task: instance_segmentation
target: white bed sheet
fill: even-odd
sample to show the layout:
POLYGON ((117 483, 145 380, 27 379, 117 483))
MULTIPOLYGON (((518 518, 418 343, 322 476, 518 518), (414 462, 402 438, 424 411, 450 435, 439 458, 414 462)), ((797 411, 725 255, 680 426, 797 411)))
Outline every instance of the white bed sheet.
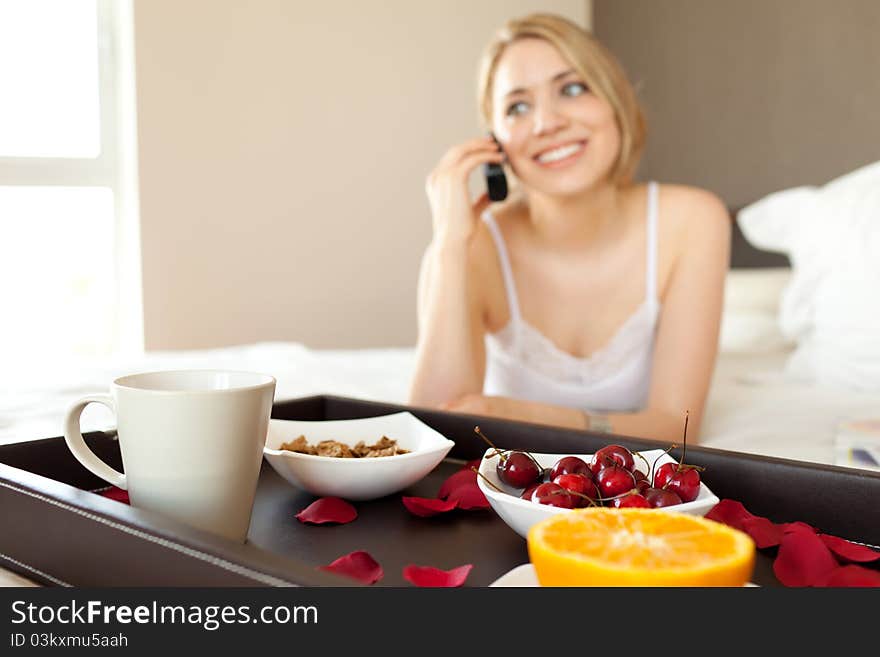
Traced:
POLYGON ((835 464, 835 438, 839 423, 850 420, 880 418, 880 397, 876 394, 813 384, 786 375, 785 363, 791 351, 778 351, 770 353, 725 353, 719 357, 710 391, 699 444, 715 448, 825 464, 835 464))
MULTIPOLYGON (((106 391, 113 378, 127 373, 165 369, 224 368, 265 372, 277 378, 276 401, 317 394, 333 394, 370 400, 405 403, 414 363, 413 348, 345 350, 315 350, 298 343, 272 342, 211 350, 158 352, 120 362, 83 365, 47 365, 41 370, 4 373, 0 379, 0 443, 61 435, 63 412, 72 401, 88 393, 106 391)), ((834 463, 834 437, 838 422, 880 416, 880 400, 877 395, 813 386, 786 378, 783 368, 788 351, 766 353, 724 353, 718 358, 699 442, 709 447, 821 463, 834 463)), ((103 429, 113 426, 112 416, 102 406, 92 404, 83 415, 83 430, 103 429)))
MULTIPOLYGON (((207 350, 152 352, 140 357, 111 362, 48 364, 36 369, 0 374, 0 444, 44 437, 61 435, 63 418, 66 408, 79 397, 96 392, 108 392, 113 379, 128 373, 180 369, 228 369, 260 372, 272 375, 277 379, 275 397, 278 401, 316 394, 332 394, 379 401, 402 402, 406 399, 414 352, 411 348, 347 350, 312 350, 300 343, 271 342, 207 350)), ((113 419, 108 409, 93 403, 83 412, 82 427, 84 431, 113 427, 113 419)))

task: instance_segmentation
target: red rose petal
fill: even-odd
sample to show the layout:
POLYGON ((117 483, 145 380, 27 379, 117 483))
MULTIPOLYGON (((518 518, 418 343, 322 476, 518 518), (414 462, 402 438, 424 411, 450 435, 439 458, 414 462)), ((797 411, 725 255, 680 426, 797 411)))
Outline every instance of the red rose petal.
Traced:
POLYGON ((449 502, 455 502, 458 508, 463 510, 482 509, 491 507, 488 500, 475 482, 468 485, 460 486, 452 491, 447 500, 449 502))
POLYGON ((115 486, 99 493, 100 495, 113 500, 127 504, 130 504, 129 494, 128 491, 122 489, 115 486))
POLYGON ((429 517, 450 511, 457 507, 458 503, 457 500, 448 501, 434 498, 412 497, 402 496, 403 505, 413 514, 422 517, 429 517))
POLYGON ((425 587, 460 587, 464 583, 473 567, 473 564, 468 564, 446 571, 432 567, 426 566, 407 565, 403 570, 403 577, 416 586, 425 587))
POLYGON ((819 534, 819 537, 832 552, 837 556, 852 562, 871 562, 880 559, 880 552, 865 546, 857 544, 835 536, 824 534, 819 534))
POLYGON ((350 577, 367 584, 373 584, 381 579, 384 575, 383 569, 367 551, 356 551, 338 558, 329 565, 318 567, 322 570, 350 577))
POLYGON ((782 527, 765 518, 756 516, 746 519, 742 524, 742 528, 755 542, 757 548, 765 548, 779 545, 784 535, 782 527))
POLYGON ((773 567, 774 572, 778 580, 786 586, 813 586, 822 585, 839 565, 832 553, 822 540, 815 534, 801 529, 784 534, 773 567))
POLYGON ((324 497, 317 500, 302 510, 295 516, 300 522, 313 524, 336 523, 343 524, 348 523, 357 518, 357 511, 349 502, 337 497, 324 497))
POLYGON ((880 559, 880 552, 835 536, 819 533, 811 525, 799 521, 777 524, 765 518, 751 514, 741 503, 734 500, 723 499, 706 514, 707 518, 726 524, 746 532, 754 539, 758 549, 780 545, 773 567, 774 572, 781 583, 787 586, 880 586, 880 572, 854 565, 840 566, 837 558, 857 562, 868 562, 880 559))
POLYGON ((704 517, 716 521, 744 531, 744 523, 748 520, 756 517, 749 513, 741 503, 737 501, 729 499, 721 499, 704 517))
POLYGON ((800 521, 795 521, 797 522, 785 523, 782 524, 783 532, 786 533, 801 531, 815 534, 816 532, 815 528, 808 524, 800 521))
POLYGON ((824 586, 831 587, 880 587, 880 572, 871 569, 856 565, 845 565, 837 568, 831 572, 828 578, 824 581, 824 586))
POLYGON ((476 483, 477 474, 471 470, 465 470, 463 469, 448 477, 443 483, 437 495, 438 498, 445 499, 458 487, 476 483))
POLYGON ((751 514, 739 501, 724 499, 706 514, 707 518, 723 523, 745 532, 754 540, 757 548, 767 548, 779 545, 786 533, 802 531, 815 534, 815 529, 806 523, 800 522, 785 523, 777 524, 764 517, 751 514))

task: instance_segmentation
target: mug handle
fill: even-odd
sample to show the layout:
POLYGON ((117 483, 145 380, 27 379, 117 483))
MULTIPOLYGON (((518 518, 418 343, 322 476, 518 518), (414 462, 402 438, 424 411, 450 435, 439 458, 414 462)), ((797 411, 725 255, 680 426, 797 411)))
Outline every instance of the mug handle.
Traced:
POLYGON ((116 415, 115 403, 112 396, 104 394, 94 394, 79 399, 70 406, 65 416, 64 431, 65 440, 71 452, 84 467, 97 476, 122 489, 127 490, 126 476, 108 465, 96 456, 92 450, 87 446, 81 433, 80 421, 82 412, 89 403, 99 403, 105 405, 116 415))

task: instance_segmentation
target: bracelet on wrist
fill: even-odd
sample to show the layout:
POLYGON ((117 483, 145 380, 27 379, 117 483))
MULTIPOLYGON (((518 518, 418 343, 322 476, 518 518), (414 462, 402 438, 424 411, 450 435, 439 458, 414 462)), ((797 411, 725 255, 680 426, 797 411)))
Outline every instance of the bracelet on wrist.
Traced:
POLYGON ((612 427, 609 419, 606 415, 584 412, 584 416, 586 420, 587 428, 590 431, 601 433, 612 433, 612 427))

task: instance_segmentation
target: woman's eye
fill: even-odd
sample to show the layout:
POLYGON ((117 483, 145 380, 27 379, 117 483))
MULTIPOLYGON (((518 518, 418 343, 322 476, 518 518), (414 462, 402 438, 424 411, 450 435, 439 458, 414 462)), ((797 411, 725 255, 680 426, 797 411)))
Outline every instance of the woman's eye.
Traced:
POLYGON ((528 107, 526 103, 522 101, 518 101, 513 103, 509 105, 506 111, 506 116, 515 116, 523 114, 527 111, 528 107))
POLYGON ((563 86, 562 91, 564 95, 573 97, 578 96, 589 90, 583 83, 577 82, 573 82, 567 84, 563 86))

